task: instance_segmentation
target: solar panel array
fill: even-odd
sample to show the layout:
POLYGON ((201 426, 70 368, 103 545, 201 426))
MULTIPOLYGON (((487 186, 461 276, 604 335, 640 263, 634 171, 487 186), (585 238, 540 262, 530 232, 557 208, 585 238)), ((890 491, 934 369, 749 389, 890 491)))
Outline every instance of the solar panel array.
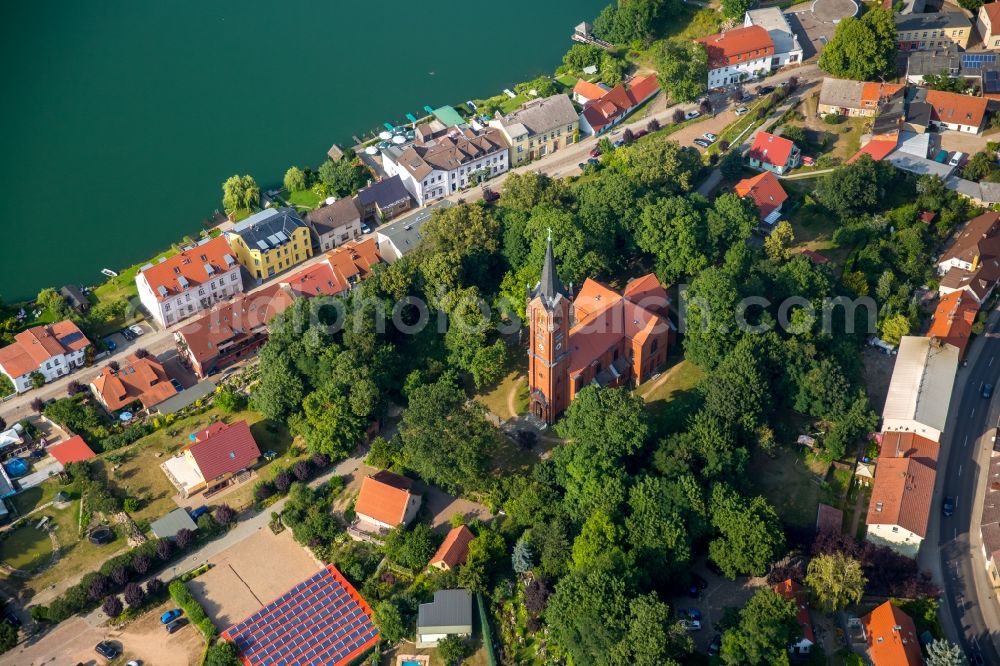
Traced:
POLYGON ((997 53, 963 53, 961 56, 961 64, 963 68, 970 69, 974 69, 981 68, 986 63, 993 63, 997 62, 997 53))
POLYGON ((1000 92, 1000 74, 997 70, 991 69, 983 72, 982 87, 983 93, 996 93, 1000 92))
POLYGON ((300 665, 333 666, 350 662, 378 642, 378 632, 373 623, 370 611, 353 588, 333 566, 329 566, 263 607, 244 621, 226 630, 224 637, 232 640, 246 662, 252 666, 296 666, 300 665))

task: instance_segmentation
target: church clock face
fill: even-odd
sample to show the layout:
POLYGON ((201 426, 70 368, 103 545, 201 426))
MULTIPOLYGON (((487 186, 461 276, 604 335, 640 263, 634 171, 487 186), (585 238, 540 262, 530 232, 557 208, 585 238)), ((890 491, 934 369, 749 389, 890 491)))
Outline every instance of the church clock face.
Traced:
POLYGON ((544 343, 542 341, 538 341, 537 345, 537 349, 541 352, 542 351, 544 351, 545 347, 544 343))

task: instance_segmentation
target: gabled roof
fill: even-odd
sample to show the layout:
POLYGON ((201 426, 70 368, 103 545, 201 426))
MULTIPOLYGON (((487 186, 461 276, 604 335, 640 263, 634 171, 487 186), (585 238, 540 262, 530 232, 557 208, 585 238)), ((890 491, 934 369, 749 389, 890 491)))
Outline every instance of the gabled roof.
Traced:
POLYGON ((573 93, 589 100, 597 99, 603 96, 608 90, 599 85, 581 78, 577 80, 574 86, 573 93))
POLYGON ((726 32, 705 37, 695 40, 706 47, 710 70, 774 54, 774 44, 767 30, 761 26, 753 25, 748 27, 735 28, 726 32))
POLYGON ((226 237, 239 236, 251 251, 266 253, 289 242, 296 230, 308 226, 292 208, 268 208, 253 215, 240 222, 225 233, 226 237))
POLYGON ((410 196, 398 174, 394 176, 378 181, 359 190, 357 194, 357 201, 363 208, 373 204, 382 209, 388 208, 407 200, 410 196))
POLYGON ((932 119, 941 122, 976 127, 981 127, 984 121, 989 100, 985 98, 936 90, 927 90, 925 100, 933 107, 932 119))
POLYGON ((787 165, 794 148, 794 144, 791 140, 766 132, 759 132, 756 137, 748 153, 749 157, 758 161, 780 167, 787 165))
POLYGON ((857 161, 864 155, 869 155, 873 161, 879 161, 883 159, 893 152, 897 147, 895 142, 888 141, 872 140, 847 160, 846 164, 852 164, 857 161))
POLYGON ((633 106, 637 106, 660 90, 659 80, 655 74, 649 74, 641 77, 636 77, 629 82, 628 93, 633 106))
POLYGON ((47 448, 48 453, 54 457, 58 462, 64 465, 74 462, 88 460, 96 457, 96 455, 90 448, 80 435, 76 435, 65 441, 47 448))
POLYGON ((841 534, 843 527, 843 510, 823 503, 819 503, 817 513, 817 521, 816 528, 818 533, 830 533, 841 534))
POLYGON ((385 524, 397 526, 402 524, 405 516, 407 506, 412 495, 412 481, 405 477, 386 471, 380 471, 373 475, 366 476, 363 480, 355 506, 355 512, 359 515, 367 516, 385 524))
POLYGON ((880 457, 876 470, 869 508, 866 520, 866 525, 883 525, 898 526, 925 538, 931 507, 936 473, 935 469, 914 458, 900 457, 880 457))
POLYGON ((809 260, 814 266, 824 265, 831 261, 827 257, 816 251, 807 248, 800 251, 800 254, 809 260))
POLYGON ((71 320, 64 320, 50 325, 35 326, 17 334, 14 343, 0 349, 0 365, 11 377, 18 377, 36 371, 47 361, 53 357, 78 351, 86 347, 91 343, 71 320))
POLYGON ((887 601, 862 618, 870 655, 874 666, 920 666, 923 662, 920 645, 913 620, 905 613, 890 602, 887 601))
POLYGON ((136 401, 140 401, 144 408, 148 409, 171 397, 177 393, 161 363, 154 357, 150 355, 140 358, 133 354, 120 364, 116 372, 106 365, 90 384, 92 389, 106 407, 112 412, 117 411, 136 401))
POLYGON ((429 562, 431 566, 447 565, 449 569, 464 564, 468 553, 468 546, 475 536, 465 524, 451 529, 443 542, 429 562))
POLYGON ((984 14, 988 17, 990 24, 990 34, 981 36, 985 38, 998 34, 1000 31, 1000 2, 992 2, 982 5, 980 8, 980 13, 984 14))
POLYGON ((1000 256, 1000 213, 988 211, 968 221, 951 245, 944 252, 938 260, 938 266, 955 258, 971 264, 976 257, 1000 256))
POLYGON ((804 589, 801 585, 789 578, 772 586, 772 590, 784 598, 795 603, 796 609, 796 618, 801 628, 803 638, 810 643, 815 643, 815 635, 812 627, 808 602, 808 597, 804 589))
POLYGON ((942 344, 930 338, 918 336, 905 336, 901 339, 883 411, 883 420, 915 421, 939 432, 944 431, 952 390, 958 365, 959 350, 951 344, 942 344))
POLYGON ((436 590, 432 603, 420 604, 418 609, 417 628, 417 633, 461 633, 459 628, 472 628, 472 600, 470 592, 465 589, 436 590))
POLYGON ((940 445, 934 441, 911 432, 881 432, 880 456, 886 458, 911 458, 933 469, 937 467, 940 445))
POLYGON ((217 236, 185 249, 180 253, 157 263, 144 266, 140 271, 140 277, 146 281, 158 301, 208 283, 239 265, 228 242, 223 236, 217 236))
POLYGON ((670 301, 667 293, 654 273, 649 274, 629 280, 623 292, 624 298, 641 307, 655 313, 666 315, 669 309, 670 301))
POLYGON ((218 422, 195 434, 197 440, 184 447, 194 458, 202 475, 208 482, 230 473, 236 473, 253 465, 261 455, 260 451, 245 420, 241 420, 228 425, 218 422))
POLYGON ((346 196, 332 203, 306 213, 306 220, 309 225, 318 235, 322 236, 335 231, 340 228, 349 225, 353 222, 360 222, 360 212, 354 199, 346 196))
POLYGON ((334 296, 349 290, 357 282, 369 276, 375 265, 382 262, 375 239, 370 237, 359 242, 351 241, 326 253, 322 261, 293 274, 282 281, 295 296, 311 297, 320 296, 334 296))
POLYGON ((735 193, 741 197, 751 197, 759 209, 759 215, 761 219, 767 218, 771 213, 781 207, 788 197, 777 178, 772 172, 765 171, 760 174, 751 178, 741 180, 734 187, 735 193))
POLYGON ((964 356, 965 350, 971 338, 973 324, 980 308, 980 303, 966 290, 960 290, 949 293, 941 298, 935 311, 931 326, 927 333, 927 337, 936 337, 959 348, 960 356, 964 356))
POLYGON ((508 133, 512 136, 518 136, 517 132, 511 130, 510 126, 522 126, 529 136, 544 134, 577 122, 578 114, 568 95, 560 94, 548 97, 534 99, 524 103, 519 109, 491 122, 498 122, 508 129, 508 133))
POLYGON ((655 75, 650 74, 642 77, 637 77, 630 82, 628 87, 624 84, 619 84, 596 99, 591 99, 584 106, 583 115, 595 132, 599 132, 618 118, 628 113, 659 90, 659 84, 655 75))

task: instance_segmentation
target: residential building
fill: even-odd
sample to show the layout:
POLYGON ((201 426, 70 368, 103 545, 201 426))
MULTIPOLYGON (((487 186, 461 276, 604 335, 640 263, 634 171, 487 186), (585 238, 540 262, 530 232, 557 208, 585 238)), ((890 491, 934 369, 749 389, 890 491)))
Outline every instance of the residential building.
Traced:
POLYGON ((90 300, 80 287, 73 285, 65 285, 58 291, 72 309, 81 313, 88 311, 91 305, 90 300))
POLYGON ((770 68, 775 69, 790 65, 796 65, 801 63, 803 59, 803 50, 796 35, 790 26, 784 13, 779 7, 769 7, 747 11, 743 27, 758 26, 765 28, 773 43, 774 51, 770 68))
POLYGON ((504 115, 497 114, 497 118, 489 121, 489 125, 498 129, 502 132, 509 146, 509 159, 512 166, 516 166, 554 152, 563 146, 572 144, 577 140, 579 128, 579 116, 569 96, 562 94, 549 97, 534 99, 527 102, 514 112, 504 115))
POLYGON ((956 175, 952 175, 945 180, 946 187, 971 200, 978 206, 991 207, 996 204, 1000 204, 1000 183, 993 183, 985 181, 978 182, 963 179, 956 175))
POLYGON ((398 174, 370 184, 359 190, 356 196, 356 202, 361 212, 362 220, 367 223, 383 223, 412 208, 412 199, 398 174))
POLYGON ((937 469, 911 457, 887 457, 883 455, 878 460, 866 522, 867 526, 866 539, 876 545, 887 546, 908 557, 916 558, 921 544, 926 535, 937 469))
POLYGON ((973 325, 982 304, 967 290, 958 290, 941 297, 935 311, 927 336, 939 339, 944 343, 951 344, 958 348, 960 359, 964 358, 965 352, 971 338, 973 325))
POLYGON ((444 199, 429 205, 424 209, 409 214, 377 229, 375 236, 379 253, 384 262, 393 263, 416 248, 422 238, 422 227, 432 216, 435 210, 449 208, 454 204, 449 200, 444 199))
POLYGON ((415 517, 421 503, 421 495, 414 491, 412 481, 406 477, 386 471, 380 471, 364 478, 355 504, 356 522, 354 527, 364 532, 377 533, 408 525, 415 517))
POLYGON ((161 464, 161 468, 173 484, 186 498, 200 492, 205 492, 207 496, 227 485, 236 477, 255 466, 262 456, 246 420, 240 420, 228 425, 219 421, 193 434, 194 439, 183 447, 180 452, 161 464))
POLYGON ((361 214, 354 198, 346 197, 306 213, 305 220, 311 233, 313 252, 325 252, 356 238, 361 235, 361 214))
POLYGON ((659 92, 660 88, 656 75, 651 74, 634 78, 626 84, 619 84, 601 96, 585 103, 579 117, 579 128, 581 133, 588 135, 598 135, 615 126, 642 104, 659 92))
POLYGON ((141 357, 132 354, 115 368, 109 365, 104 367, 98 375, 90 382, 89 387, 95 397, 108 411, 113 413, 122 411, 139 403, 144 410, 149 410, 177 393, 161 363, 152 354, 141 357))
POLYGON ((861 619, 868 648, 868 653, 873 666, 922 666, 923 662, 920 644, 913 620, 890 601, 886 601, 861 619))
POLYGON ((222 633, 220 638, 233 642, 245 666, 271 666, 275 664, 321 664, 325 666, 346 666, 357 663, 379 643, 380 639, 371 608, 345 577, 330 564, 222 633))
POLYGON ((815 634, 812 626, 807 593, 805 589, 798 583, 789 578, 772 586, 772 590, 785 599, 794 603, 796 608, 796 619, 801 629, 801 637, 794 643, 789 646, 789 652, 795 655, 805 655, 810 653, 812 647, 815 643, 815 634))
POLYGON ((874 83, 826 77, 822 82, 817 109, 819 115, 831 114, 854 117, 875 117, 881 103, 894 96, 906 87, 901 84, 892 84, 874 83))
POLYGON ((258 283, 290 268, 313 256, 312 243, 309 227, 292 208, 270 208, 259 212, 236 224, 224 234, 238 261, 258 283))
POLYGON ((145 309, 160 326, 164 329, 244 290, 240 265, 227 239, 221 236, 200 241, 197 245, 185 247, 179 254, 161 260, 157 263, 144 265, 135 278, 140 301, 145 309))
POLYGON ((51 324, 35 326, 17 334, 14 342, 0 349, 0 371, 10 379, 17 393, 22 393, 33 388, 32 375, 37 372, 48 382, 65 375, 84 365, 86 349, 91 343, 70 319, 51 324))
POLYGON ((766 28, 756 25, 747 26, 695 40, 706 47, 708 59, 708 89, 725 87, 766 76, 772 70, 775 53, 775 45, 766 28))
POLYGON ((472 598, 470 592, 465 589, 436 590, 433 602, 420 604, 418 610, 416 638, 416 647, 420 649, 436 647, 440 640, 449 636, 465 637, 472 635, 472 598))
POLYGON ((769 225, 776 223, 780 218, 782 205, 788 198, 777 177, 771 171, 765 171, 754 177, 741 180, 735 185, 734 190, 737 195, 744 198, 748 197, 752 199, 758 208, 760 219, 769 225))
POLYGON ((240 360, 253 355, 267 341, 268 335, 267 323, 291 305, 294 299, 281 285, 276 284, 251 294, 240 294, 227 303, 218 306, 174 333, 175 342, 179 356, 199 378, 204 378, 240 360))
POLYGON ((443 542, 429 562, 429 566, 448 571, 464 564, 468 554, 468 545, 475 536, 466 525, 460 525, 451 529, 443 542))
POLYGON ((897 34, 896 38, 900 51, 927 50, 950 48, 966 49, 972 32, 972 24, 968 17, 960 11, 942 11, 931 13, 898 14, 894 15, 897 34))
POLYGON ((970 220, 956 236, 954 241, 937 260, 936 267, 941 279, 939 283, 939 295, 944 296, 956 291, 967 290, 981 305, 989 297, 1000 278, 1000 213, 989 211, 970 220))
POLYGON ((669 300, 664 289, 652 274, 630 281, 622 295, 591 279, 586 279, 574 301, 557 276, 551 241, 549 237, 540 281, 528 299, 527 309, 530 325, 528 360, 528 379, 530 411, 538 418, 552 424, 582 389, 589 385, 616 386, 642 383, 652 376, 666 361, 670 324, 666 316, 669 300))
POLYGON ((932 338, 912 336, 904 336, 900 342, 882 416, 884 433, 897 431, 914 433, 938 443, 945 426, 952 389, 959 362, 959 351, 957 347, 932 338))
POLYGON ((90 448, 80 435, 75 435, 66 440, 57 444, 47 447, 46 451, 62 465, 89 460, 95 458, 96 454, 90 448))
POLYGON ((799 149, 791 140, 766 132, 761 131, 757 133, 754 141, 747 154, 748 160, 751 167, 769 171, 781 176, 801 163, 801 153, 799 149))
POLYGON ((982 512, 980 520, 980 531, 983 553, 987 572, 990 577, 990 582, 995 590, 1000 587, 1000 453, 995 431, 993 431, 993 444, 988 469, 988 476, 983 498, 982 512))
POLYGON ((942 91, 923 89, 916 90, 915 101, 928 103, 931 108, 930 123, 940 129, 945 129, 974 134, 980 134, 984 127, 988 102, 986 98, 942 91))
POLYGON ((599 99, 609 92, 611 88, 599 83, 593 83, 582 78, 577 80, 573 90, 573 99, 582 106, 592 101, 599 99))
POLYGON ((436 130, 430 125, 419 125, 416 130, 415 142, 398 146, 391 145, 382 149, 383 167, 388 176, 399 176, 405 188, 420 206, 482 182, 507 171, 509 167, 508 147, 502 132, 494 127, 479 132, 467 126, 436 130))
POLYGON ((918 85, 924 83, 924 75, 944 75, 950 77, 957 77, 961 71, 962 61, 961 55, 953 49, 944 49, 942 50, 914 51, 909 53, 907 57, 907 67, 906 78, 907 82, 918 85))
POLYGON ((377 242, 373 236, 360 241, 350 241, 344 245, 326 253, 320 261, 287 277, 280 284, 296 297, 336 296, 348 291, 370 275, 375 266, 381 262, 377 242))
POLYGON ((991 2, 981 6, 978 11, 976 22, 977 33, 982 39, 982 44, 985 49, 1000 49, 1000 2, 991 2))
POLYGON ((197 526, 193 519, 185 508, 177 508, 159 519, 150 523, 150 529, 154 536, 159 539, 168 539, 173 538, 182 530, 187 530, 191 532, 197 531, 197 526))
POLYGON ((922 157, 905 152, 906 151, 894 150, 885 159, 898 169, 918 175, 928 175, 937 176, 943 179, 947 179, 955 169, 947 164, 940 163, 932 159, 922 157))

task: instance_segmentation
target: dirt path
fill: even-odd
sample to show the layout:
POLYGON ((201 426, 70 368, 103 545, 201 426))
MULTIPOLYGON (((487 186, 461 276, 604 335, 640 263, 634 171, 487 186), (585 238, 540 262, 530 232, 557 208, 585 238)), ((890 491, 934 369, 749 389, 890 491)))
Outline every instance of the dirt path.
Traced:
POLYGON ((866 495, 859 487, 853 510, 849 535, 853 537, 857 532, 862 514, 864 510, 864 506, 866 495))
POLYGON ((518 416, 516 409, 516 398, 519 387, 524 380, 525 382, 525 377, 522 376, 515 381, 507 397, 507 401, 508 417, 511 418, 518 416))

